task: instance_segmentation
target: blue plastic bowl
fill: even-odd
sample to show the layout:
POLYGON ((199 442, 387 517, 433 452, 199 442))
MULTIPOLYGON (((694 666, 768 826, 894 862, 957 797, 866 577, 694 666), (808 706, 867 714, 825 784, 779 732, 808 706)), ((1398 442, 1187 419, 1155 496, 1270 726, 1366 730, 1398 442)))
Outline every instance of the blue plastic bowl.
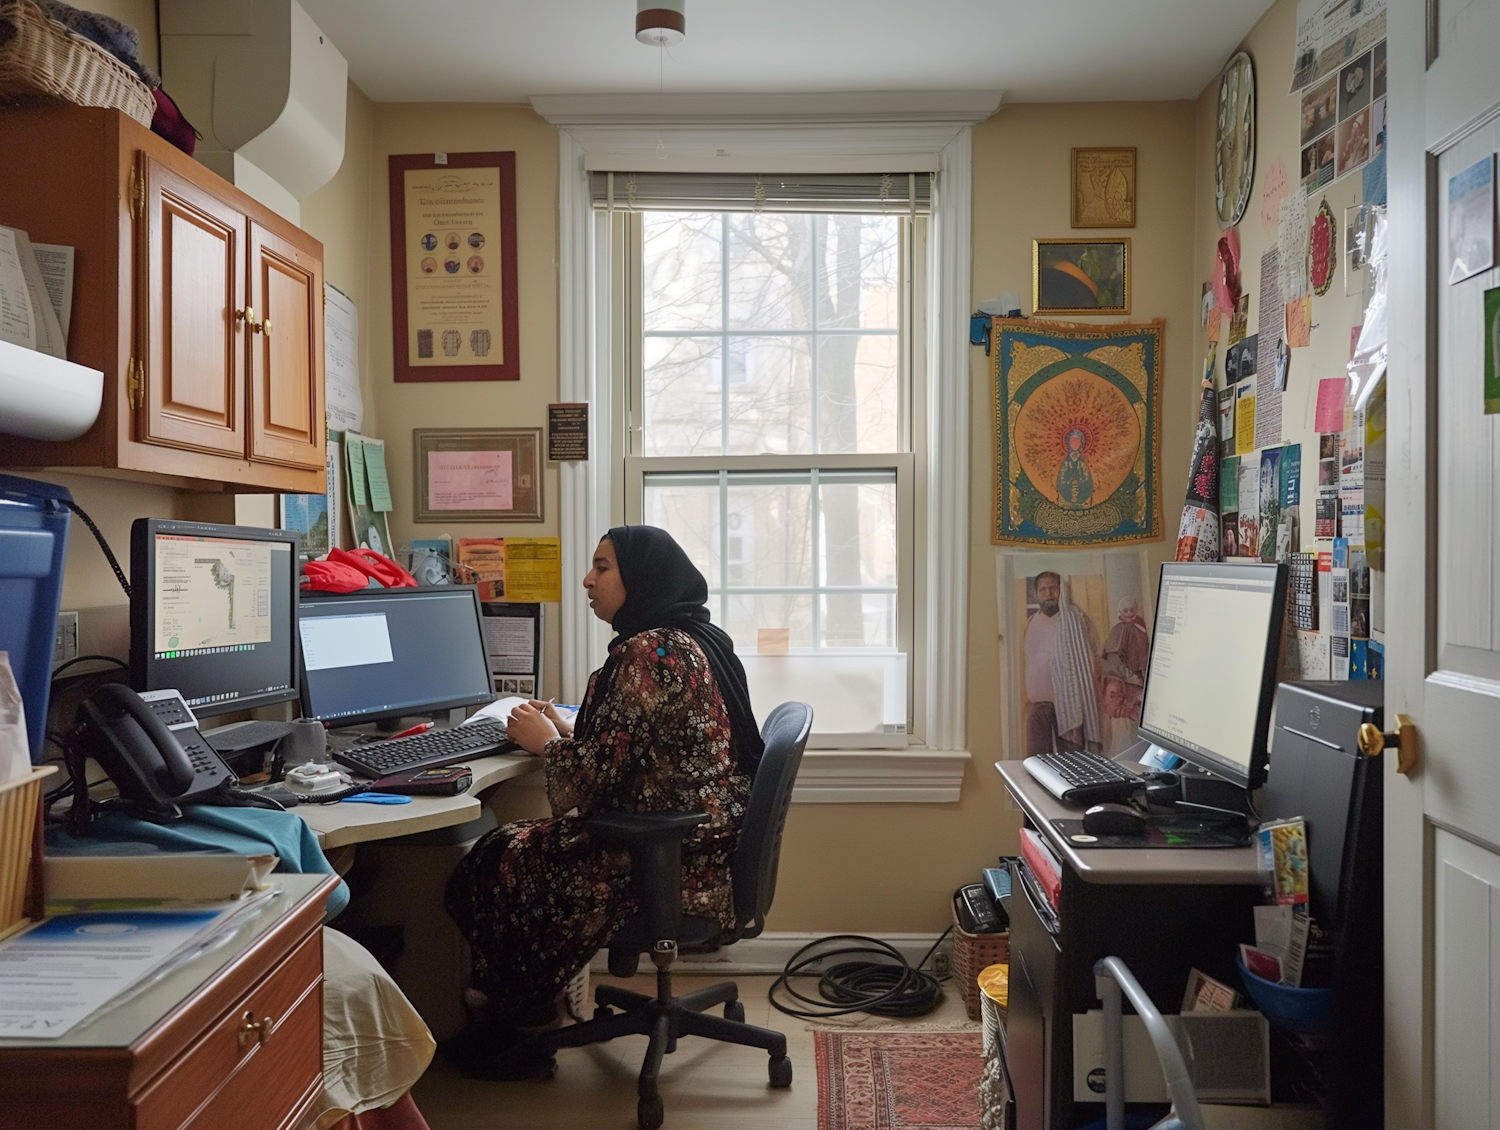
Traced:
POLYGON ((1327 988, 1300 988, 1269 981, 1248 970, 1241 958, 1236 958, 1242 980, 1250 996, 1271 1024, 1299 1034, 1317 1034, 1327 1032, 1332 1024, 1332 990, 1327 988))

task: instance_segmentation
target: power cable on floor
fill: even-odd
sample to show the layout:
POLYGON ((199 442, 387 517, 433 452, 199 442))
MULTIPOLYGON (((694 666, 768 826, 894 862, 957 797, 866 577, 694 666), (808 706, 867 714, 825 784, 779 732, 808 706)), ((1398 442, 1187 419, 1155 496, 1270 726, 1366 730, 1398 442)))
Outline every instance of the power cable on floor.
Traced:
POLYGON ((875 1015, 908 1018, 924 1015, 936 1008, 944 995, 939 978, 923 969, 952 930, 949 926, 914 968, 897 948, 879 939, 858 935, 831 935, 803 946, 790 959, 767 993, 769 1001, 778 1011, 797 1018, 815 1020, 867 1012, 875 1015), (792 982, 799 978, 817 978, 818 998, 799 991, 792 982), (787 1003, 777 999, 778 990, 798 1003, 787 1003), (862 954, 876 960, 843 960, 862 954))

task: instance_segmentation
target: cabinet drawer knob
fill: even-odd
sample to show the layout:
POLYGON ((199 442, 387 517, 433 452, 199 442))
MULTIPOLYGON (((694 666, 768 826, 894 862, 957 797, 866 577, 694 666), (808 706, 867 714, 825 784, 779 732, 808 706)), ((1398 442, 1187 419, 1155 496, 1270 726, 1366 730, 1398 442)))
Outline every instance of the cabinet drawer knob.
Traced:
POLYGON ((257 1020, 252 1011, 246 1010, 242 1015, 238 1030, 238 1042, 241 1049, 253 1041, 263 1047, 268 1043, 274 1026, 272 1018, 266 1017, 257 1020))

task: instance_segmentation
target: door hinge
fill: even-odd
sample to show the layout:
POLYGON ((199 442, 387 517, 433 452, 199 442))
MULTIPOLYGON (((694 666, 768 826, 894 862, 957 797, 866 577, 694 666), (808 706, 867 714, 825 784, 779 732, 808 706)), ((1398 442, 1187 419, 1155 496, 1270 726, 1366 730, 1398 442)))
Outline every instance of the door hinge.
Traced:
POLYGON ((140 172, 139 162, 132 164, 127 193, 127 207, 133 219, 139 220, 144 209, 143 179, 140 172))
POLYGON ((127 396, 131 407, 137 410, 141 407, 144 392, 143 367, 133 357, 128 360, 127 371, 127 396))

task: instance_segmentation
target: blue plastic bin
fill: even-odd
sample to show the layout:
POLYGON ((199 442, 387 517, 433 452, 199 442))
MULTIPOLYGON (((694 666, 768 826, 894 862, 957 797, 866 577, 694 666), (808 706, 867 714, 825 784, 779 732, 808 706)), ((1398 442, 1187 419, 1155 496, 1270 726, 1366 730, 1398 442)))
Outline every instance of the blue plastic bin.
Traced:
POLYGON ((1327 988, 1300 988, 1269 981, 1248 970, 1241 959, 1236 957, 1237 963, 1242 980, 1250 996, 1270 1023, 1295 1033, 1310 1035, 1328 1031, 1332 1021, 1332 990, 1327 988))
POLYGON ((71 495, 63 486, 0 474, 0 651, 6 651, 23 698, 32 763, 42 760, 57 621, 60 608, 71 495))

